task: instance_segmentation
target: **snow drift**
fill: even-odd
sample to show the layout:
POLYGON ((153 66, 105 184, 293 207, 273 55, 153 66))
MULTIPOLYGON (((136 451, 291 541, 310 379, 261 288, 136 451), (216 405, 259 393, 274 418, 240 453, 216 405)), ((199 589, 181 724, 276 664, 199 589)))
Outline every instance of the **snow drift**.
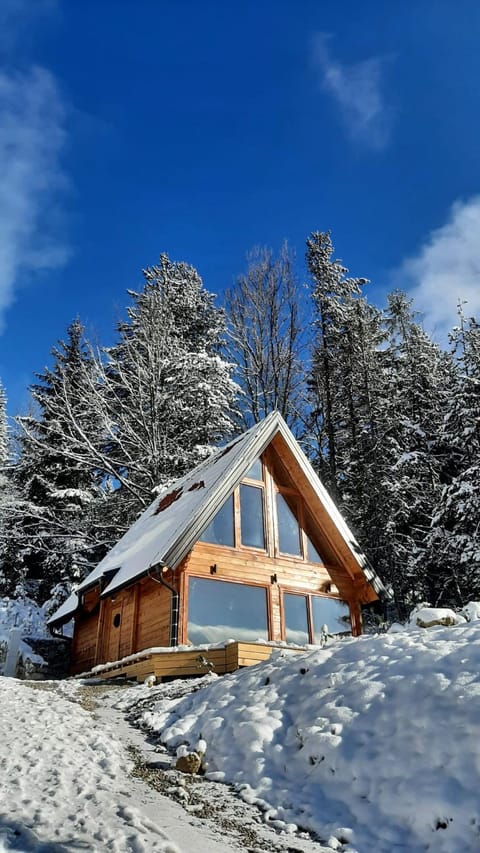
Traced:
POLYGON ((293 824, 313 830, 335 850, 383 853, 403 850, 414 853, 427 849, 442 853, 479 851, 480 842, 480 622, 467 625, 337 641, 329 647, 293 657, 282 651, 268 662, 216 680, 207 687, 184 698, 160 704, 157 699, 143 716, 143 725, 161 734, 161 740, 173 749, 184 743, 193 748, 200 737, 206 741, 207 777, 235 783, 246 800, 260 804, 266 811, 266 818, 287 829, 293 824))

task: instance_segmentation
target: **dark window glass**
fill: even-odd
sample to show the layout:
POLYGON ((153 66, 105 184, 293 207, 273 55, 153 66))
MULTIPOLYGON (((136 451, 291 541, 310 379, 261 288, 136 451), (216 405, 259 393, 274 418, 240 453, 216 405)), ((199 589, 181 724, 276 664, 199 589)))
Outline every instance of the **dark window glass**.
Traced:
POLYGON ((241 484, 240 489, 241 536, 242 545, 261 549, 265 549, 264 515, 263 514, 263 489, 252 486, 241 484))
POLYGON ((279 549, 281 553, 297 556, 301 556, 300 533, 298 522, 294 510, 296 511, 296 499, 292 496, 288 496, 288 504, 286 498, 281 494, 277 492, 277 510, 278 532, 279 549))
POLYGON ((307 542, 307 558, 309 562, 319 563, 323 564, 324 561, 316 549, 312 542, 308 536, 306 536, 307 542))
POLYGON ((232 547, 234 546, 234 524, 233 501, 233 495, 231 495, 222 506, 201 536, 200 541, 232 547))
POLYGON ((262 481, 263 479, 262 463, 260 459, 257 459, 253 464, 245 476, 250 479, 262 481))
POLYGON ((308 620, 307 613, 307 600, 305 596, 285 593, 283 597, 286 634, 286 641, 303 645, 309 642, 308 620))
POLYGON ((351 631, 350 613, 348 604, 346 602, 331 598, 316 595, 312 597, 312 611, 314 631, 314 642, 319 644, 323 625, 327 625, 327 633, 332 634, 347 632, 351 631))
POLYGON ((265 588, 208 579, 189 578, 188 618, 188 640, 194 644, 222 642, 228 639, 251 641, 258 639, 268 639, 266 592, 265 588))

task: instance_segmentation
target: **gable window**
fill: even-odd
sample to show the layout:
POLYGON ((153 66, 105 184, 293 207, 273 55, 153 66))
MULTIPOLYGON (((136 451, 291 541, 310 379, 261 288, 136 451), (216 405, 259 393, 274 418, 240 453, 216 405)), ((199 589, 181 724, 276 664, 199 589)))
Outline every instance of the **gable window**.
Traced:
POLYGON ((258 481, 263 481, 263 469, 262 462, 259 457, 252 465, 245 476, 245 479, 250 479, 258 481))
POLYGON ((250 468, 241 484, 227 500, 201 535, 199 541, 212 544, 238 548, 243 547, 265 551, 267 547, 266 543, 267 537, 265 511, 265 484, 263 480, 263 465, 261 459, 257 459, 250 468))
POLYGON ((349 606, 346 602, 338 599, 312 594, 299 594, 283 592, 283 603, 285 626, 285 638, 287 642, 303 645, 309 643, 320 644, 322 632, 325 626, 328 634, 335 634, 350 633, 351 627, 349 606))
POLYGON ((307 534, 305 534, 307 553, 307 560, 310 562, 323 564, 322 558, 315 547, 310 538, 307 534))
POLYGON ((286 476, 279 476, 282 484, 278 484, 276 471, 271 472, 268 464, 262 456, 253 462, 241 482, 225 502, 200 537, 201 542, 238 549, 253 549, 265 552, 271 557, 285 557, 306 562, 324 564, 321 554, 310 536, 310 531, 317 530, 317 525, 300 494, 290 485, 285 485, 286 476))
POLYGON ((223 546, 234 547, 234 512, 233 495, 230 495, 216 514, 201 536, 200 541, 223 546))
POLYGON ((278 531, 278 543, 280 553, 301 557, 302 556, 300 532, 299 524, 297 519, 298 515, 297 498, 293 495, 284 496, 281 492, 277 492, 276 498, 278 531))
POLYGON ((257 639, 268 639, 267 606, 267 595, 264 587, 194 577, 190 577, 188 592, 188 640, 194 644, 222 642, 228 639, 233 639, 253 642, 257 639))
POLYGON ((241 529, 241 544, 245 546, 265 550, 265 535, 263 501, 263 488, 241 483, 240 488, 240 507, 241 529))

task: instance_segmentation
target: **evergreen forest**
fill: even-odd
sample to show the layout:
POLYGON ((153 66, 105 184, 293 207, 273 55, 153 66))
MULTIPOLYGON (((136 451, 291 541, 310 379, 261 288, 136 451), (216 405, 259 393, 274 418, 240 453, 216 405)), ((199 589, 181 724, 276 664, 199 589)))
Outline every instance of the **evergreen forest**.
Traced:
POLYGON ((52 349, 50 365, 36 374, 28 413, 8 418, 6 390, 0 384, 0 596, 29 597, 54 609, 105 554, 162 488, 196 465, 219 445, 276 409, 282 414, 355 533, 369 559, 391 593, 390 617, 403 619, 418 602, 455 607, 480 596, 480 328, 463 303, 458 306, 458 320, 445 346, 437 345, 425 331, 408 294, 397 289, 382 308, 368 302, 368 279, 351 277, 336 256, 329 232, 312 232, 306 242, 305 264, 300 273, 293 253, 285 243, 277 253, 264 247, 250 251, 244 271, 220 299, 207 290, 194 267, 161 254, 158 264, 144 269, 142 289, 128 291, 129 306, 107 347, 88 341, 82 321, 75 318, 52 349))

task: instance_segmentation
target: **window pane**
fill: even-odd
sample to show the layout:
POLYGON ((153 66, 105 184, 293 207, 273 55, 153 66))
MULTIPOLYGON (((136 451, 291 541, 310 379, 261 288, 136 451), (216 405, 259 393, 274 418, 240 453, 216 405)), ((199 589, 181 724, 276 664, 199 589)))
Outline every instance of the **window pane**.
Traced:
POLYGON ((195 644, 220 642, 230 639, 249 641, 253 642, 258 639, 268 639, 266 590, 262 588, 209 579, 189 578, 188 620, 188 640, 195 644))
POLYGON ((303 645, 309 642, 308 622, 307 613, 307 600, 305 596, 285 593, 283 597, 285 619, 286 637, 286 641, 303 645))
POLYGON ((264 520, 263 511, 263 489, 252 486, 241 484, 240 489, 241 534, 241 540, 243 545, 263 549, 265 548, 264 520))
POLYGON ((277 513, 278 529, 279 549, 281 553, 290 554, 296 556, 301 556, 300 535, 299 527, 297 519, 292 508, 296 509, 296 499, 289 495, 289 504, 283 494, 277 493, 277 513))
POLYGON ((314 632, 314 639, 315 643, 320 643, 321 630, 323 625, 327 626, 329 634, 333 634, 347 632, 351 632, 350 614, 349 607, 346 602, 331 598, 316 595, 312 597, 312 609, 314 632))
POLYGON ((262 481, 263 479, 262 463, 260 459, 257 459, 253 464, 245 476, 251 479, 262 481))
POLYGON ((319 563, 323 564, 324 561, 316 549, 312 542, 308 536, 306 536, 307 542, 307 558, 309 562, 319 563))
POLYGON ((234 546, 234 525, 233 502, 233 495, 231 495, 222 506, 201 536, 200 541, 232 547, 234 546))

